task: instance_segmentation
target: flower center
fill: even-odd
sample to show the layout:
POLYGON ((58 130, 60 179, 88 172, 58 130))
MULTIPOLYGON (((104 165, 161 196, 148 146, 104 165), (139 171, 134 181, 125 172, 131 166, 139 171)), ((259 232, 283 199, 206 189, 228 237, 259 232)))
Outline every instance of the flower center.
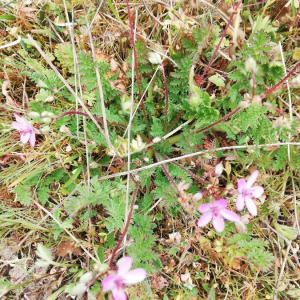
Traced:
POLYGON ((123 278, 119 278, 115 280, 115 283, 118 289, 121 289, 125 287, 125 285, 122 279, 123 278))
POLYGON ((212 208, 212 211, 213 217, 218 217, 219 215, 219 209, 217 207, 213 207, 215 208, 212 208))

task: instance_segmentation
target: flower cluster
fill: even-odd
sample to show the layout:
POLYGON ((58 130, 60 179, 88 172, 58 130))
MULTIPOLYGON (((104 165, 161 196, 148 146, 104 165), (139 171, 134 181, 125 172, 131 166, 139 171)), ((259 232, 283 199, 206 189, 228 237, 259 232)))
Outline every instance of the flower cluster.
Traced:
MULTIPOLYGON (((239 222, 241 217, 234 212, 227 209, 227 201, 224 199, 220 199, 215 201, 213 203, 209 203, 203 204, 198 207, 198 211, 203 214, 199 219, 197 225, 200 227, 204 227, 212 220, 213 225, 214 229, 218 232, 222 232, 224 229, 224 219, 235 222, 239 222)), ((255 203, 253 199, 261 197, 264 191, 263 186, 252 186, 260 173, 256 169, 251 175, 247 181, 244 179, 240 179, 238 182, 238 196, 236 202, 236 208, 238 212, 244 209, 245 205, 251 215, 256 216, 257 214, 257 208, 255 203)))

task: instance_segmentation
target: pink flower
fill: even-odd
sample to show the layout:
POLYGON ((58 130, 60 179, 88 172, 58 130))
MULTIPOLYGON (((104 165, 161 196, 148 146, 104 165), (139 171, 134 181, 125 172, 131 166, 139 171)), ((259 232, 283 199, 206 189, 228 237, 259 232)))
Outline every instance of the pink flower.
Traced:
POLYGON ((258 198, 262 196, 264 189, 262 186, 256 186, 252 187, 252 186, 256 180, 259 174, 259 170, 258 172, 257 170, 252 173, 247 182, 246 181, 245 179, 240 179, 238 182, 238 192, 239 194, 236 203, 237 210, 240 211, 244 208, 246 202, 247 210, 254 216, 258 215, 257 214, 257 208, 255 203, 253 200, 254 198, 258 198))
POLYGON ((133 269, 135 270, 130 271, 133 262, 131 257, 124 257, 119 260, 117 264, 118 268, 117 274, 107 276, 103 279, 102 284, 102 288, 104 292, 112 291, 112 295, 114 300, 127 300, 126 294, 123 290, 124 287, 138 283, 144 280, 147 275, 145 270, 141 268, 133 269))
POLYGON ((23 144, 25 144, 29 141, 31 146, 34 147, 35 145, 36 140, 34 128, 30 123, 16 114, 14 114, 15 117, 17 122, 12 122, 11 126, 15 129, 19 131, 20 131, 21 135, 20 139, 23 144))
POLYGON ((212 219, 213 225, 213 226, 217 232, 222 232, 224 229, 224 218, 230 221, 231 221, 235 222, 240 221, 240 217, 235 213, 227 209, 226 210, 227 205, 227 201, 224 199, 220 199, 218 200, 217 200, 213 203, 209 203, 203 204, 198 207, 198 211, 203 214, 199 219, 197 223, 198 227, 203 227, 208 224, 212 219))

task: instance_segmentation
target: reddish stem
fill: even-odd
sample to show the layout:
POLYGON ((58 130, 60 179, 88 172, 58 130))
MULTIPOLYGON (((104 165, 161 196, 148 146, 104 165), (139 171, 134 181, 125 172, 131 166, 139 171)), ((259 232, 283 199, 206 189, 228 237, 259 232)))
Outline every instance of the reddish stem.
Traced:
POLYGON ((272 87, 265 92, 264 92, 262 96, 264 97, 265 96, 273 92, 274 91, 285 81, 295 72, 300 65, 300 60, 294 67, 285 77, 272 87))
POLYGON ((172 184, 178 193, 180 197, 181 195, 181 193, 178 188, 175 182, 171 176, 168 172, 164 164, 161 165, 161 166, 164 172, 172 184))
POLYGON ((112 268, 113 263, 116 253, 118 250, 120 246, 124 239, 129 227, 131 218, 132 216, 133 208, 134 206, 137 193, 138 190, 137 189, 133 192, 133 196, 130 208, 129 213, 125 226, 124 230, 121 237, 119 241, 115 247, 112 252, 112 255, 109 263, 109 267, 112 268))
POLYGON ((278 108, 266 103, 262 103, 261 105, 266 107, 270 107, 269 108, 273 109, 283 116, 284 116, 284 113, 278 108))
POLYGON ((235 114, 242 109, 240 108, 242 107, 238 107, 230 113, 225 116, 217 121, 199 130, 193 133, 199 133, 205 131, 226 120, 235 114))
POLYGON ((199 82, 201 82, 206 74, 211 65, 216 54, 219 49, 222 42, 224 38, 232 20, 237 11, 238 8, 242 2, 242 0, 238 2, 238 3, 231 14, 231 15, 225 28, 218 44, 214 52, 213 53, 211 58, 209 62, 206 66, 201 76, 198 81, 199 82))
MULTIPOLYGON (((142 93, 140 83, 138 68, 138 65, 136 53, 135 41, 133 27, 133 22, 128 0, 126 0, 126 4, 128 13, 129 24, 132 42, 133 48, 134 61, 136 74, 136 78, 139 92, 139 96, 141 100, 142 98, 142 93)), ((145 108, 143 99, 141 102, 141 104, 147 128, 149 129, 148 126, 148 122, 145 108)))
POLYGON ((173 121, 169 128, 168 127, 168 131, 171 131, 181 116, 184 112, 184 110, 181 110, 173 121))
POLYGON ((203 184, 209 184, 209 182, 204 180, 201 178, 200 178, 184 167, 178 163, 174 161, 172 163, 180 168, 190 175, 190 176, 199 182, 203 184))

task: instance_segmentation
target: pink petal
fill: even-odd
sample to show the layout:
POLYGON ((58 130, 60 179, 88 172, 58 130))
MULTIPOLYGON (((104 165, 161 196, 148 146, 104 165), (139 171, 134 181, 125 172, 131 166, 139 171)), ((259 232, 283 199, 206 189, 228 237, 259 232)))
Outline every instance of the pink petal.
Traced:
POLYGON ((224 199, 218 199, 220 200, 216 200, 213 205, 213 206, 218 208, 221 209, 226 208, 227 206, 227 201, 224 199))
POLYGON ((132 266, 133 261, 131 257, 122 257, 117 263, 118 268, 118 272, 117 272, 119 276, 122 276, 128 272, 132 266))
POLYGON ((199 205, 198 210, 200 213, 205 213, 209 211, 212 207, 212 204, 211 203, 207 203, 205 204, 199 205))
POLYGON ((112 295, 114 300, 127 300, 127 297, 125 292, 121 289, 116 288, 112 290, 112 295))
POLYGON ((126 273, 127 274, 123 277, 123 281, 126 285, 130 285, 138 283, 142 281, 146 278, 147 274, 145 270, 141 268, 136 268, 138 269, 135 269, 126 273))
POLYGON ((203 214, 199 219, 197 223, 198 227, 203 227, 207 225, 211 220, 212 218, 212 212, 208 212, 204 214, 203 214))
POLYGON ((19 116, 20 115, 14 114, 15 117, 17 122, 25 126, 28 125, 28 122, 19 116))
POLYGON ((246 181, 245 179, 241 179, 239 180, 238 181, 238 192, 241 193, 246 189, 246 181))
POLYGON ((22 133, 21 132, 21 137, 20 138, 22 143, 25 144, 29 141, 31 135, 30 132, 28 132, 24 134, 22 133))
POLYGON ((224 209, 220 210, 221 217, 222 216, 226 219, 230 221, 236 222, 240 221, 240 216, 236 214, 237 213, 231 211, 227 209, 224 209))
POLYGON ((264 188, 260 186, 257 186, 253 187, 248 190, 252 195, 254 198, 258 198, 261 197, 264 191, 264 188))
POLYGON ((116 275, 109 275, 105 277, 102 282, 102 288, 104 292, 110 291, 111 290, 115 288, 116 287, 116 283, 115 283, 118 278, 118 276, 116 275))
POLYGON ((222 216, 218 216, 218 217, 213 218, 213 225, 214 229, 218 232, 222 232, 224 229, 225 223, 224 225, 224 220, 222 216))
POLYGON ((36 139, 35 134, 36 133, 32 132, 30 138, 29 142, 30 142, 31 147, 34 147, 35 145, 36 139))
POLYGON ((246 196, 245 199, 246 204, 248 211, 252 214, 250 215, 256 216, 257 214, 257 208, 255 203, 250 197, 246 196))
POLYGON ((12 122, 11 125, 13 128, 19 131, 23 129, 24 129, 24 125, 21 124, 17 122, 12 122))
POLYGON ((236 207, 238 211, 244 210, 243 209, 245 205, 245 197, 241 194, 239 194, 236 201, 236 207))
POLYGON ((248 189, 253 185, 257 178, 259 174, 259 171, 257 170, 253 172, 249 178, 246 184, 246 189, 248 189))

